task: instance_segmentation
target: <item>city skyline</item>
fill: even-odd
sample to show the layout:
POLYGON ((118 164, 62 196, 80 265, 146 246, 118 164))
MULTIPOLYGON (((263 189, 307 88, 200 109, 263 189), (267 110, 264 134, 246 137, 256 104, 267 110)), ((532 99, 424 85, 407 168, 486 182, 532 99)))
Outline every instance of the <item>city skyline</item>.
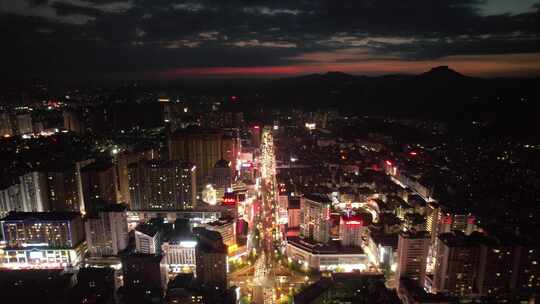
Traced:
POLYGON ((540 0, 0 0, 0 24, 5 42, 0 62, 5 80, 0 82, 0 291, 5 303, 104 304, 348 304, 538 303, 540 299, 540 124, 536 105, 540 98, 540 0))

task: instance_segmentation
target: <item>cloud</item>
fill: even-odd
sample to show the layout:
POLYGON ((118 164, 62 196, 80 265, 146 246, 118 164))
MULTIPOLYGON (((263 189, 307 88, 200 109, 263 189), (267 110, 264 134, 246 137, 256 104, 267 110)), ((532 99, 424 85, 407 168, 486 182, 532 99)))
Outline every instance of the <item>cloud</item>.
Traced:
POLYGON ((512 1, 504 0, 486 0, 483 4, 479 6, 480 12, 481 14, 486 16, 490 15, 511 14, 518 14, 530 12, 535 10, 534 5, 539 2, 536 0, 510 0, 512 1))
POLYGON ((178 41, 171 41, 162 43, 164 48, 169 49, 188 48, 196 48, 200 46, 201 42, 200 41, 180 40, 178 41))
POLYGON ((11 14, 30 17, 37 17, 46 19, 55 22, 79 25, 83 25, 96 19, 96 13, 102 12, 105 13, 123 13, 133 7, 132 1, 117 1, 97 4, 93 2, 81 0, 70 0, 32 1, 19 0, 15 1, 2 1, 0 8, 0 12, 11 14))
POLYGON ((218 40, 218 37, 220 33, 217 31, 206 31, 198 33, 198 37, 203 40, 218 40))
POLYGON ((191 2, 184 2, 186 3, 181 3, 173 4, 172 7, 177 10, 183 10, 191 12, 197 12, 202 10, 205 9, 205 5, 204 7, 201 3, 191 2))
POLYGON ((229 45, 237 47, 257 47, 278 48, 296 48, 297 44, 289 42, 281 41, 260 41, 256 39, 252 39, 250 40, 244 40, 231 43, 229 45))
POLYGON ((25 1, 6 1, 1 3, 0 11, 4 13, 18 15, 22 16, 43 18, 55 22, 66 23, 76 25, 82 25, 94 20, 95 20, 95 17, 81 14, 59 14, 56 9, 51 6, 40 4, 36 5, 25 1))
POLYGON ((51 3, 62 3, 72 5, 77 7, 90 8, 98 10, 107 13, 123 13, 131 9, 133 5, 132 1, 117 1, 101 3, 96 3, 88 1, 80 0, 52 0, 51 3))
POLYGON ((300 11, 296 9, 278 8, 274 8, 263 6, 255 6, 251 7, 244 7, 243 10, 245 13, 252 14, 268 15, 271 16, 283 14, 284 15, 296 15, 300 14, 300 11))

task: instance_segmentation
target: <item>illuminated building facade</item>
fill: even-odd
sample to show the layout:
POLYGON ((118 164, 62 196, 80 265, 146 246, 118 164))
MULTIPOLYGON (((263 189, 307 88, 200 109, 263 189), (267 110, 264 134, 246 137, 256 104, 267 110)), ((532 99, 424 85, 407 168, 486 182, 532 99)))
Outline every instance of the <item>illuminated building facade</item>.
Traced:
POLYGON ((185 210, 194 208, 196 201, 196 178, 195 167, 190 163, 179 161, 143 161, 129 165, 129 176, 131 207, 132 210, 185 210))
POLYGON ((257 147, 259 147, 261 144, 261 127, 258 125, 256 125, 251 128, 251 140, 252 146, 257 147))
POLYGON ((32 117, 30 113, 24 113, 16 116, 17 127, 18 129, 18 134, 28 134, 33 133, 33 130, 32 117))
POLYGON ((433 282, 427 282, 426 287, 436 292, 446 292, 456 296, 491 296, 499 299, 509 295, 518 294, 530 294, 540 287, 540 273, 538 247, 529 241, 516 236, 501 240, 497 238, 483 235, 476 233, 467 236, 461 232, 454 232, 440 235, 439 249, 434 272, 433 282))
POLYGON ((1 112, 0 115, 0 136, 5 137, 9 137, 14 135, 12 123, 10 115, 8 112, 1 112))
POLYGON ((150 293, 157 291, 162 295, 166 289, 168 281, 168 274, 166 262, 166 258, 161 255, 139 254, 134 254, 122 256, 123 274, 123 280, 125 288, 137 291, 141 294, 150 293))
POLYGON ((457 296, 466 296, 475 292, 474 288, 476 284, 475 279, 480 256, 480 248, 475 240, 460 234, 446 233, 440 235, 438 244, 437 255, 432 285, 432 291, 437 292, 445 292, 457 296))
POLYGON ((239 133, 239 129, 225 129, 223 138, 222 143, 222 159, 223 159, 230 163, 229 169, 231 174, 235 175, 234 174, 237 168, 239 155, 241 151, 241 142, 239 133))
POLYGON ((72 132, 80 133, 84 133, 86 130, 83 114, 81 111, 75 110, 64 110, 63 113, 64 129, 65 129, 72 132))
POLYGON ((300 235, 302 238, 314 240, 316 242, 325 243, 329 241, 330 237, 330 212, 331 200, 326 196, 319 194, 310 194, 300 198, 300 216, 301 220, 300 229, 300 235))
POLYGON ((63 166, 55 167, 51 167, 52 169, 47 171, 48 194, 48 198, 52 211, 81 211, 78 181, 78 174, 75 165, 71 164, 66 164, 63 166))
POLYGON ((231 162, 224 159, 220 159, 215 165, 212 171, 212 181, 215 187, 225 192, 227 189, 231 188, 232 185, 231 162))
POLYGON ((118 205, 114 204, 95 211, 86 218, 85 225, 86 238, 89 254, 94 257, 98 257, 116 255, 127 247, 129 239, 128 232, 127 216, 125 210, 125 205, 118 205))
POLYGON ((162 248, 162 253, 166 256, 169 269, 169 271, 174 273, 189 272, 194 272, 196 265, 196 252, 197 240, 190 238, 186 238, 182 240, 171 240, 163 243, 162 248))
POLYGON ((197 237, 196 256, 196 274, 198 282, 204 286, 221 290, 225 290, 227 286, 227 248, 223 242, 223 239, 218 232, 209 230, 202 227, 197 227, 193 228, 193 234, 197 237))
POLYGON ((362 237, 367 235, 367 231, 367 227, 366 227, 369 223, 365 221, 363 217, 359 215, 351 216, 342 215, 340 218, 339 233, 340 238, 342 246, 351 246, 360 247, 362 244, 362 237))
POLYGON ((288 202, 287 213, 288 219, 287 228, 291 229, 295 229, 299 228, 301 222, 300 201, 299 199, 295 198, 291 198, 288 202))
POLYGON ((131 206, 131 200, 129 188, 129 174, 128 165, 144 160, 150 160, 158 158, 158 153, 152 148, 135 148, 134 151, 126 151, 119 153, 116 157, 116 168, 118 175, 119 201, 125 203, 129 206, 131 206))
POLYGON ((230 220, 220 220, 208 223, 204 227, 209 230, 218 232, 221 236, 225 245, 228 246, 232 246, 236 244, 236 234, 235 223, 232 219, 230 220))
POLYGON ((364 271, 368 270, 369 264, 369 259, 361 247, 343 247, 337 242, 331 242, 327 244, 323 244, 305 240, 297 237, 289 237, 287 240, 286 254, 290 263, 296 263, 306 270, 311 269, 315 269, 321 271, 336 271, 341 272, 364 271))
POLYGON ((57 212, 53 213, 41 212, 12 212, 1 220, 1 226, 6 246, 2 253, 2 267, 9 268, 60 268, 78 265, 84 254, 85 247, 83 226, 80 214, 68 212, 57 212))
POLYGON ((84 202, 85 204, 85 209, 88 213, 92 208, 93 202, 98 201, 105 201, 111 203, 116 203, 118 194, 117 177, 116 170, 112 163, 96 162, 82 168, 81 173, 81 178, 84 202))
POLYGON ((0 190, 0 213, 6 213, 10 211, 35 212, 42 212, 49 211, 49 206, 47 192, 47 179, 45 174, 40 172, 31 172, 19 177, 16 183, 0 190))
POLYGON ((174 160, 179 160, 188 161, 195 165, 197 170, 197 181, 200 188, 210 176, 215 163, 223 157, 222 146, 223 132, 219 130, 207 129, 188 129, 176 132, 170 135, 168 143, 169 145, 169 159, 174 160))
POLYGON ((404 232, 400 234, 398 240, 397 255, 398 261, 396 273, 396 278, 406 277, 418 282, 420 286, 423 286, 426 273, 427 258, 430 244, 430 237, 428 233, 423 231, 421 232, 404 232))
POLYGON ((155 225, 149 224, 144 223, 137 226, 135 232, 135 238, 136 252, 146 254, 160 254, 161 250, 162 233, 155 225))

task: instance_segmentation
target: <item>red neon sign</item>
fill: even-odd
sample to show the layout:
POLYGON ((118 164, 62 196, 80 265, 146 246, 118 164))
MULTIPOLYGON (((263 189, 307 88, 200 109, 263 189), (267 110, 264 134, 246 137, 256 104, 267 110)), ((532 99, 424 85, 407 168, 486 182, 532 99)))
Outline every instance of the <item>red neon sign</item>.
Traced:
POLYGON ((350 221, 346 221, 345 224, 349 226, 363 226, 363 221, 351 220, 350 221))
POLYGON ((442 223, 446 225, 451 225, 452 223, 452 216, 449 215, 442 218, 442 223))

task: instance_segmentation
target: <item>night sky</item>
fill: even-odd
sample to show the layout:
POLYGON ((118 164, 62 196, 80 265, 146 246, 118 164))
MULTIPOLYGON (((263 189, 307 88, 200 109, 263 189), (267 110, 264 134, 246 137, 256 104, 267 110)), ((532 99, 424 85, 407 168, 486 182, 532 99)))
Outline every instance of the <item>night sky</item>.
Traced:
POLYGON ((219 78, 274 77, 332 71, 371 75, 394 73, 419 73, 437 65, 446 65, 466 75, 489 77, 506 76, 530 77, 540 75, 540 2, 533 0, 316 0, 309 1, 277 0, 272 1, 242 0, 189 1, 149 0, 0 0, 2 40, 4 73, 26 77, 45 77, 59 79, 158 79, 168 80, 180 78, 215 77, 219 78))

